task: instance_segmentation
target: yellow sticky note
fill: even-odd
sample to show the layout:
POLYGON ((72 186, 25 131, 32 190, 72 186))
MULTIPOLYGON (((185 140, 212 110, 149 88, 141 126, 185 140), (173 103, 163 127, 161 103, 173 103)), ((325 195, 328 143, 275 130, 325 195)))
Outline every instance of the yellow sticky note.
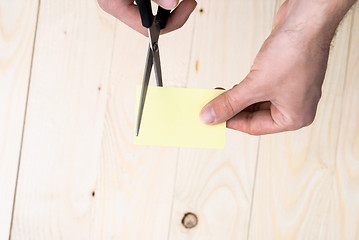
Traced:
MULTIPOLYGON (((204 105, 217 96, 221 94, 223 90, 196 89, 180 88, 150 87, 148 89, 143 112, 139 135, 134 134, 134 144, 145 145, 170 146, 179 147, 204 148, 224 148, 225 144, 225 123, 210 126, 201 122, 199 116, 201 110, 204 105)), ((140 85, 137 89, 137 104, 135 123, 136 128, 137 115, 141 90, 140 85)))

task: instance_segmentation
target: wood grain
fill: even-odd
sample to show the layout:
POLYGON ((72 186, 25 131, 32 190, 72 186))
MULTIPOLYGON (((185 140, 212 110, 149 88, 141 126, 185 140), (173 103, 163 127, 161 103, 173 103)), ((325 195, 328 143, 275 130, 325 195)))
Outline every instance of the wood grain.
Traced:
POLYGON ((330 239, 359 239, 359 109, 358 105, 359 101, 359 23, 359 9, 356 7, 355 9, 352 28, 352 35, 350 41, 349 56, 345 88, 343 96, 343 100, 340 129, 340 133, 336 155, 335 172, 335 177, 333 185, 333 212, 333 216, 330 220, 330 224, 329 233, 330 239))
POLYGON ((297 131, 262 137, 260 146, 258 169, 250 234, 250 239, 327 239, 331 238, 338 239, 330 233, 330 222, 335 218, 334 211, 334 182, 337 177, 334 165, 341 160, 336 158, 336 150, 338 143, 339 129, 342 109, 344 88, 346 73, 346 68, 352 23, 352 14, 349 14, 342 24, 334 41, 331 53, 325 82, 323 86, 323 95, 319 105, 315 122, 309 127, 297 131))
MULTIPOLYGON (((132 144, 134 129, 135 89, 142 79, 148 39, 135 32, 102 11, 95 0, 41 0, 37 25, 38 1, 0 1, 0 239, 8 239, 17 169, 21 151, 21 157, 11 239, 153 239, 194 240, 209 239, 359 239, 359 227, 359 81, 359 9, 354 9, 344 20, 333 43, 323 94, 314 125, 299 131, 262 137, 253 137, 227 129, 227 147, 223 150, 204 150, 137 146, 132 144), (190 211, 197 216, 195 225, 192 218, 185 229, 181 222, 182 217, 190 211), (25 126, 23 124, 29 81, 30 85, 25 126), (36 35, 32 68, 31 63, 35 31, 36 35), (22 150, 21 141, 23 126, 24 130, 22 150)), ((230 88, 245 77, 260 46, 271 30, 275 12, 284 0, 258 1, 223 1, 201 0, 195 12, 182 29, 160 37, 160 46, 164 85, 172 87, 213 88, 219 86, 230 88)), ((151 84, 155 82, 152 75, 151 84)))
MULTIPOLYGON (((170 239, 246 239, 247 233, 254 176, 259 138, 246 135, 242 133, 229 130, 226 133, 226 148, 222 150, 206 150, 180 149, 173 208, 170 239), (187 230, 180 222, 186 212, 192 212, 198 216, 198 226, 187 230)), ((274 15, 275 1, 218 1, 204 0, 198 2, 192 55, 187 86, 193 88, 212 88, 220 86, 228 88, 242 80, 248 72, 255 56, 264 40, 270 32, 274 15)))
POLYGON ((36 28, 38 5, 38 1, 28 1, 22 0, 6 1, 0 1, 0 197, 0 239, 4 239, 8 238, 11 220, 13 202, 16 180, 21 144, 22 133, 29 80, 34 39, 36 28))
POLYGON ((106 92, 111 61, 114 27, 114 21, 99 8, 96 0, 63 1, 43 0, 41 2, 30 89, 22 152, 20 171, 13 222, 12 239, 91 239, 91 223, 95 208, 95 198, 91 195, 96 185, 99 162, 100 147, 106 100, 106 92))
MULTIPOLYGON (((110 80, 111 84, 109 88, 105 122, 101 150, 100 170, 96 186, 96 205, 93 239, 168 239, 168 230, 170 222, 173 193, 178 154, 178 149, 174 148, 139 146, 133 144, 135 113, 135 100, 136 86, 142 83, 144 67, 148 44, 148 39, 118 22, 117 26, 115 43, 113 53, 112 71, 110 80)), ((173 87, 185 87, 191 50, 194 17, 190 19, 183 28, 170 34, 161 36, 159 42, 164 86, 173 87)), ((151 85, 156 84, 153 74, 150 80, 151 85)))

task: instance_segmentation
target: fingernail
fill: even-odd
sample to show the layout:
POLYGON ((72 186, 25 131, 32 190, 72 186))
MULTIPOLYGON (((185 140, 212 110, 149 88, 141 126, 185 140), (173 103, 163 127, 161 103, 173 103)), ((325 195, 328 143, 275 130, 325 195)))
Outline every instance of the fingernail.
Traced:
POLYGON ((176 7, 177 3, 176 1, 172 0, 168 1, 170 0, 160 0, 158 1, 159 5, 160 5, 166 9, 172 9, 176 7))
POLYGON ((215 119, 215 113, 213 107, 209 106, 205 107, 201 112, 200 115, 200 119, 203 123, 208 124, 214 123, 215 119))

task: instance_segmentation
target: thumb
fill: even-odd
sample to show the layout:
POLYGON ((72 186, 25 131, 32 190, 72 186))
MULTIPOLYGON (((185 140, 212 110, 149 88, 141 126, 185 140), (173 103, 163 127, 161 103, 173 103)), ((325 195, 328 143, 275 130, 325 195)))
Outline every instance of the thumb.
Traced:
POLYGON ((231 89, 223 93, 205 105, 201 111, 200 116, 201 121, 207 124, 214 125, 228 120, 247 107, 259 101, 256 91, 248 79, 245 79, 231 89))

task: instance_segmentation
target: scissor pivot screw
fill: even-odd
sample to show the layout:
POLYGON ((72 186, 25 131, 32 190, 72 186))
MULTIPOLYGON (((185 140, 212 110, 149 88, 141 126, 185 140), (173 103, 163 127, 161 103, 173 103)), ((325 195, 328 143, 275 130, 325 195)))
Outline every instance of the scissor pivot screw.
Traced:
POLYGON ((156 52, 158 51, 158 45, 156 41, 154 44, 153 42, 153 51, 156 52))

